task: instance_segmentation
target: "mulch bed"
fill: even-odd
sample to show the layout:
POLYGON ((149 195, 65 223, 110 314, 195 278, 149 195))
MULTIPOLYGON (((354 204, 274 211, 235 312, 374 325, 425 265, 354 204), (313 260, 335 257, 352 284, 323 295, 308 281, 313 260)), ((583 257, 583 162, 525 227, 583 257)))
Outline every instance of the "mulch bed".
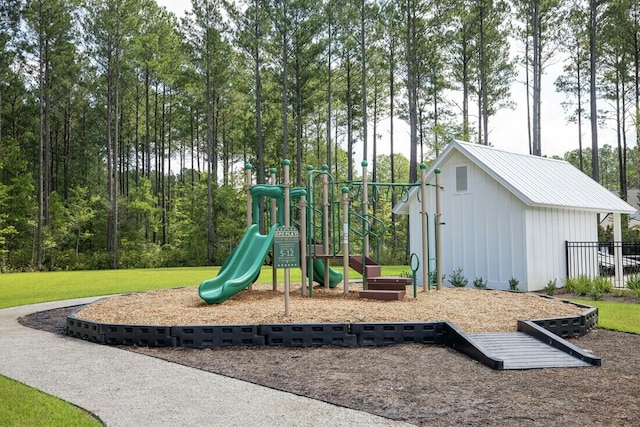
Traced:
POLYGON ((76 317, 104 323, 150 325, 196 325, 302 323, 403 322, 451 321, 466 332, 485 332, 516 331, 517 319, 532 319, 574 316, 585 310, 557 299, 547 299, 535 294, 466 288, 446 288, 417 293, 417 298, 413 298, 412 288, 407 286, 407 293, 402 301, 381 301, 358 298, 358 286, 351 286, 349 294, 344 294, 341 287, 331 290, 318 287, 313 292, 313 298, 303 297, 298 287, 290 292, 290 316, 284 317, 284 292, 271 290, 271 285, 254 285, 254 290, 241 292, 222 304, 207 305, 198 295, 197 287, 159 290, 107 298, 88 306, 77 313, 76 317))
MULTIPOLYGON (((370 348, 245 348, 223 349, 147 348, 122 347, 123 350, 134 351, 173 362, 352 408, 419 425, 439 426, 458 425, 481 426, 493 425, 544 426, 552 425, 613 426, 640 425, 640 383, 637 372, 640 365, 640 336, 598 329, 571 342, 602 357, 602 367, 516 371, 495 371, 446 347, 417 345, 402 345, 370 348)), ((21 319, 22 324, 56 333, 64 333, 66 315, 73 310, 68 308, 33 314, 21 319)))

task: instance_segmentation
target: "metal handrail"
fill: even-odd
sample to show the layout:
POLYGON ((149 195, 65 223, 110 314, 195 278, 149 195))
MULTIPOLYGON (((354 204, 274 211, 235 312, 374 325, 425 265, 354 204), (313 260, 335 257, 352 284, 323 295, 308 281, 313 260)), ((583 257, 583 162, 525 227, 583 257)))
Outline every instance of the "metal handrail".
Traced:
POLYGON ((386 230, 386 228, 383 221, 369 213, 366 217, 358 213, 354 212, 350 212, 350 223, 349 228, 353 233, 362 238, 366 235, 375 238, 376 255, 375 259, 376 263, 379 263, 380 257, 380 252, 382 236, 386 230), (357 221, 365 225, 365 230, 361 231, 351 226, 352 221, 351 220, 352 215, 357 221), (379 234, 373 231, 373 228, 369 219, 371 219, 375 222, 381 225, 383 231, 379 234))

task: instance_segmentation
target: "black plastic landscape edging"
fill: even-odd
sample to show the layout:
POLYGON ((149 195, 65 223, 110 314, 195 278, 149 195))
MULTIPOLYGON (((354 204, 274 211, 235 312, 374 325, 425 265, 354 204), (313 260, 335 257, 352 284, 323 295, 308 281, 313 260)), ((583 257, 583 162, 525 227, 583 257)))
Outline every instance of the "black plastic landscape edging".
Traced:
POLYGON ((501 359, 492 357, 483 351, 482 347, 476 344, 474 340, 463 332, 454 324, 450 322, 443 322, 445 330, 445 345, 474 359, 496 370, 502 370, 504 366, 504 361, 501 359))
MULTIPOLYGON (((238 325, 198 325, 176 326, 107 324, 80 318, 75 314, 84 307, 80 307, 67 316, 67 335, 101 344, 159 347, 220 348, 226 347, 253 346, 309 347, 326 346, 348 347, 393 345, 410 343, 444 345, 456 350, 494 369, 503 369, 504 361, 488 355, 467 335, 451 322, 440 321, 430 322, 408 322, 280 324, 238 325)), ((518 329, 541 340, 592 364, 599 366, 599 358, 590 356, 562 338, 583 336, 597 325, 598 308, 563 300, 563 301, 586 309, 576 316, 518 321, 518 329)))
POLYGON ((517 325, 518 331, 525 333, 539 340, 572 356, 591 364, 595 366, 601 366, 601 358, 588 353, 576 346, 532 321, 528 321, 518 320, 517 325))

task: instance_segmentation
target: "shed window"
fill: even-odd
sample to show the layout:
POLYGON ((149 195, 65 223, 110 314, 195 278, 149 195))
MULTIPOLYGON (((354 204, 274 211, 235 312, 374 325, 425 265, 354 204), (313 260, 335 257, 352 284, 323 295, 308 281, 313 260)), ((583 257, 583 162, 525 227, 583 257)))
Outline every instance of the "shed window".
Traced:
POLYGON ((467 171, 467 165, 463 166, 458 166, 455 168, 456 178, 456 192, 465 192, 468 190, 467 171))

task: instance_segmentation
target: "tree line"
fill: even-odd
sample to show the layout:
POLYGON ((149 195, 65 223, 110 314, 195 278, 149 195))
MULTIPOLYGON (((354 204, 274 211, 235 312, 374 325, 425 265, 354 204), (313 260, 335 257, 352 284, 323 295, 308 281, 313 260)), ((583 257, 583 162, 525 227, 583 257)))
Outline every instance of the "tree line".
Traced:
MULTIPOLYGON (((640 163, 637 151, 640 122, 640 6, 634 0, 412 0, 351 2, 298 0, 192 0, 190 11, 180 19, 151 0, 4 0, 0 5, 0 270, 104 268, 220 264, 239 239, 244 227, 242 165, 253 163, 258 184, 268 181, 269 168, 291 159, 294 186, 305 185, 307 165, 327 164, 337 180, 359 180, 356 150, 371 161, 371 180, 416 181, 419 162, 432 160, 452 137, 491 145, 491 120, 500 109, 513 107, 510 89, 522 68, 527 92, 527 117, 530 153, 541 156, 546 134, 541 126, 542 76, 553 61, 564 61, 564 70, 555 87, 566 94, 567 119, 578 123, 576 164, 601 182, 597 131, 614 123, 617 145, 616 182, 606 184, 625 192, 640 163), (409 152, 399 153, 394 128, 400 119, 409 123, 409 152), (589 121, 591 144, 583 140, 589 121)), ((395 237, 384 247, 390 256, 401 252, 404 244, 395 237)), ((388 209, 380 209, 400 235, 407 232, 388 209)))

